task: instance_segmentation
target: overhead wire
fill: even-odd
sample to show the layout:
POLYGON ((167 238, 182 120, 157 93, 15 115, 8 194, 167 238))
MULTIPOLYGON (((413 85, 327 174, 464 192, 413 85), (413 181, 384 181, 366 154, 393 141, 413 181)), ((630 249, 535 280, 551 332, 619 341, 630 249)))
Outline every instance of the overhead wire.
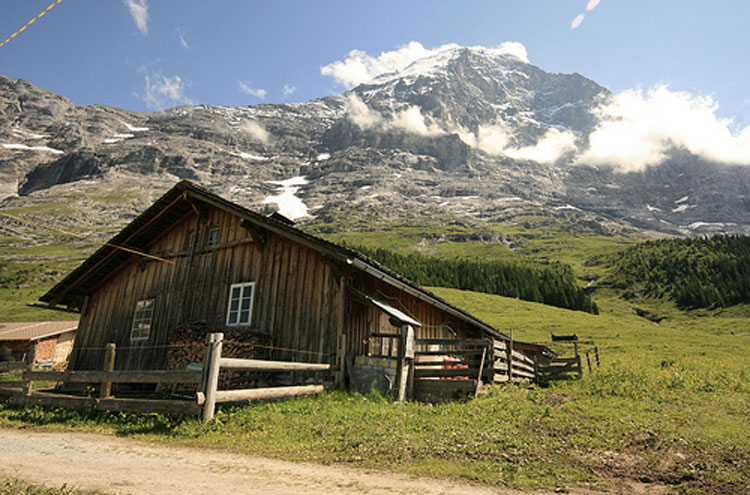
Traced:
POLYGON ((61 233, 67 235, 73 236, 87 241, 125 251, 134 254, 170 264, 176 264, 176 261, 169 260, 153 255, 131 248, 114 244, 108 242, 104 242, 89 238, 83 235, 67 231, 51 226, 23 218, 4 212, 0 212, 0 216, 4 216, 20 222, 40 227, 61 233))
POLYGON ((15 32, 1 43, 0 44, 0 48, 7 43, 12 39, 22 32, 37 20, 47 13, 50 10, 63 0, 57 0, 51 4, 44 10, 36 16, 29 21, 22 27, 15 32))

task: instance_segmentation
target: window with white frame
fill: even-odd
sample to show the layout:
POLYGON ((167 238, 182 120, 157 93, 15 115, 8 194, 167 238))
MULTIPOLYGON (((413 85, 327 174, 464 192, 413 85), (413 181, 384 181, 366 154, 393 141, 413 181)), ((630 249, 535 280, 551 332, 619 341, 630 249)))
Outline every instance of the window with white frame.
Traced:
POLYGON ((147 340, 150 335, 150 331, 153 318, 153 314, 155 299, 137 300, 130 337, 131 341, 136 341, 147 340))
POLYGON ((230 288, 226 325, 231 326, 250 325, 252 316, 254 289, 255 282, 242 283, 232 284, 230 288))

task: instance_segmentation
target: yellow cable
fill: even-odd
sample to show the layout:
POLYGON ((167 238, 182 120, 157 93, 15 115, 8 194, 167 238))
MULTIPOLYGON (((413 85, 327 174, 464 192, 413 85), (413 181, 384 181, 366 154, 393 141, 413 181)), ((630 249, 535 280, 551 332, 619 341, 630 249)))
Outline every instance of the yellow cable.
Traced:
POLYGON ((175 262, 133 249, 105 242, 94 240, 82 235, 60 229, 26 219, 21 218, 14 215, 3 212, 0 212, 0 215, 19 221, 51 230, 68 235, 80 238, 84 240, 106 246, 111 247, 159 261, 171 264, 175 264, 175 262))
POLYGON ((57 0, 50 5, 43 11, 14 33, 4 41, 0 44, 0 48, 7 43, 12 39, 23 31, 32 24, 38 19, 40 18, 55 6, 63 0, 57 0))

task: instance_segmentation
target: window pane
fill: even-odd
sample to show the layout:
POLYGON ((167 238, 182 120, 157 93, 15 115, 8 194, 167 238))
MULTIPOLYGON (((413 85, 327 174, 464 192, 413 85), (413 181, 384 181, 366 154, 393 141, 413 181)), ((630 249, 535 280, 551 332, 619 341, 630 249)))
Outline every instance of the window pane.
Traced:
POLYGON ((235 311, 231 311, 229 314, 229 318, 228 320, 229 324, 235 324, 237 323, 238 313, 235 311))
POLYGON ((244 299, 242 300, 242 304, 241 306, 243 310, 249 310, 250 308, 251 301, 248 297, 248 299, 244 299))
POLYGON ((240 323, 249 323, 249 311, 242 311, 240 314, 240 323))
POLYGON ((150 327, 151 327, 155 303, 155 299, 147 299, 145 300, 140 300, 136 302, 130 336, 131 340, 147 340, 150 335, 150 327))
POLYGON ((235 287, 233 288, 232 289, 231 298, 234 299, 238 299, 240 296, 240 287, 235 287))
POLYGON ((230 311, 237 311, 239 308, 239 300, 232 300, 230 306, 230 311))
POLYGON ((243 288, 243 298, 248 298, 251 296, 252 290, 252 286, 247 286, 243 288))

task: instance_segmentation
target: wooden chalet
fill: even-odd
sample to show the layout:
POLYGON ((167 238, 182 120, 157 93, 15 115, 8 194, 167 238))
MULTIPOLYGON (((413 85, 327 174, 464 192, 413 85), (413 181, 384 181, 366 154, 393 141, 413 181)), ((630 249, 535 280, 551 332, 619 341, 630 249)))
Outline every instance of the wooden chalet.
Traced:
POLYGON ((116 370, 150 370, 167 368, 168 346, 184 340, 181 332, 197 328, 206 330, 195 338, 203 344, 207 331, 228 331, 234 340, 263 342, 269 358, 335 364, 343 351, 352 363, 355 356, 384 355, 383 348, 396 346, 387 339, 406 325, 414 329, 417 339, 487 338, 507 342, 507 335, 355 251, 331 243, 295 228, 291 222, 279 216, 264 216, 226 200, 187 180, 173 187, 40 299, 49 307, 80 312, 78 331, 69 366, 70 371, 102 369, 103 349, 109 342, 117 344, 116 370))

